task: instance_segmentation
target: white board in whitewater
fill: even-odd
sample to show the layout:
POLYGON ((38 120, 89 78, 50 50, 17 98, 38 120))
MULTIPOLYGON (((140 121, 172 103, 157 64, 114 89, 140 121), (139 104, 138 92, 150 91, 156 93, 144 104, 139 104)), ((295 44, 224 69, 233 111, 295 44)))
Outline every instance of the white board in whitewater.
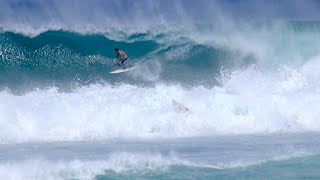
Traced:
POLYGON ((172 100, 172 104, 174 108, 177 113, 190 113, 190 112, 189 108, 188 108, 182 104, 173 99, 172 100))

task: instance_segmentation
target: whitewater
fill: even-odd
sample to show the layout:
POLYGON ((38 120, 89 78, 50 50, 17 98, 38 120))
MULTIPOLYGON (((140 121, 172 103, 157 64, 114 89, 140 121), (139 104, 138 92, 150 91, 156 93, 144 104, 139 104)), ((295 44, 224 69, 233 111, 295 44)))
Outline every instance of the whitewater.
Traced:
POLYGON ((318 14, 319 3, 312 1, 288 1, 268 3, 200 0, 196 3, 192 1, 105 1, 95 0, 90 3, 83 1, 0 1, 0 179, 243 179, 320 179, 319 167, 320 107, 320 24, 318 14), (128 64, 137 64, 135 69, 126 73, 109 74, 114 67, 114 47, 124 50, 129 56, 128 64), (178 111, 173 100, 188 108, 187 112, 178 111), (286 7, 293 9, 295 13, 286 12, 286 7))

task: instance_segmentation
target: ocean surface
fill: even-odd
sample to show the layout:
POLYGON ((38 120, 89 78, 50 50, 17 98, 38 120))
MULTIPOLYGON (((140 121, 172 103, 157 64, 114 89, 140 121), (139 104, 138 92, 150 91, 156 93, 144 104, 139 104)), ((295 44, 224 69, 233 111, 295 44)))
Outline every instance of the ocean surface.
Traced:
POLYGON ((132 1, 128 0, 106 1, 94 0, 90 2, 81 0, 77 1, 3 0, 0 4, 0 179, 56 180, 75 179, 83 180, 92 179, 257 179, 320 179, 320 13, 320 4, 316 1, 253 1, 239 2, 230 0, 168 1, 132 1), (125 73, 109 74, 117 66, 113 61, 115 48, 123 49, 129 57, 125 64, 136 64, 136 69, 125 73), (186 107, 187 111, 180 111, 173 100, 186 107))

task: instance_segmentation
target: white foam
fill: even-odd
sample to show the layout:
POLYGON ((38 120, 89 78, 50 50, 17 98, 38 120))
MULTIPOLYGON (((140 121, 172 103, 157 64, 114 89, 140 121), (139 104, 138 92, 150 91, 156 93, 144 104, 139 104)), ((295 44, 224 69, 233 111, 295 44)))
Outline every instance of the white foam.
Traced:
POLYGON ((172 165, 188 165, 188 161, 180 160, 174 156, 166 157, 159 154, 140 154, 120 153, 116 153, 103 160, 74 160, 68 161, 64 160, 56 161, 52 161, 41 159, 18 161, 13 161, 0 163, 0 179, 17 180, 28 179, 33 180, 52 179, 56 180, 63 179, 95 179, 95 175, 104 175, 106 170, 112 171, 116 173, 120 173, 130 171, 131 173, 136 172, 141 172, 160 169, 165 169, 172 165))
POLYGON ((230 66, 235 67, 242 63, 242 60, 249 56, 255 59, 255 63, 267 67, 276 64, 283 64, 293 66, 293 67, 300 66, 310 58, 318 54, 320 46, 320 41, 314 40, 319 38, 319 34, 317 29, 307 28, 307 23, 300 25, 302 26, 306 26, 306 28, 296 29, 293 23, 282 21, 274 21, 269 23, 253 24, 246 22, 242 22, 240 23, 231 19, 225 18, 224 21, 219 22, 212 27, 206 27, 198 30, 194 28, 192 33, 187 34, 189 38, 200 44, 206 44, 218 48, 229 50, 235 54, 224 58, 234 63, 230 66))
POLYGON ((160 84, 154 87, 140 87, 129 85, 112 86, 95 84, 88 87, 81 87, 70 93, 59 93, 55 88, 33 91, 18 97, 6 91, 0 92, 0 143, 39 141, 55 141, 103 139, 122 137, 123 138, 150 138, 163 137, 167 138, 201 136, 221 134, 240 134, 309 131, 320 131, 320 125, 318 118, 320 114, 318 110, 320 103, 318 76, 310 72, 319 63, 317 59, 312 61, 314 65, 307 64, 300 69, 280 68, 278 72, 266 73, 255 68, 250 68, 244 71, 231 74, 221 81, 225 85, 209 89, 202 87, 195 87, 191 89, 185 89, 177 85, 169 85, 160 84), (176 113, 171 103, 172 98, 179 101, 191 110, 192 114, 186 116, 176 113))
MULTIPOLYGON (((178 85, 171 85, 159 84, 154 87, 141 87, 129 85, 122 85, 115 87, 108 85, 93 84, 87 87, 81 87, 70 93, 62 93, 53 88, 45 90, 36 90, 20 96, 14 95, 7 91, 0 92, 0 143, 39 141, 56 141, 102 139, 121 137, 128 138, 145 137, 143 138, 165 137, 169 138, 176 137, 202 136, 220 134, 236 134, 302 131, 320 131, 320 125, 318 118, 320 114, 318 110, 320 103, 320 75, 317 70, 320 64, 320 56, 315 56, 309 60, 300 68, 281 66, 276 70, 271 71, 255 66, 239 71, 223 74, 220 79, 222 86, 213 88, 195 87, 191 89, 185 89, 178 85), (176 113, 171 103, 172 98, 179 101, 192 111, 191 115, 185 116, 176 113)), ((132 72, 133 77, 157 81, 161 70, 161 65, 155 66, 150 72, 147 62, 136 71, 132 72)))
POLYGON ((156 153, 145 153, 143 154, 119 152, 111 154, 108 158, 99 160, 47 160, 38 158, 34 159, 18 161, 9 161, 0 163, 0 179, 17 180, 23 179, 38 180, 46 179, 50 180, 77 179, 81 180, 94 179, 98 175, 103 175, 108 176, 108 171, 119 174, 123 173, 142 174, 147 172, 160 170, 164 172, 174 165, 201 168, 226 169, 235 168, 244 168, 265 163, 269 161, 281 161, 293 158, 313 155, 309 153, 299 152, 290 153, 284 156, 278 156, 261 160, 234 160, 231 162, 210 162, 210 164, 196 163, 176 157, 173 153, 168 156, 164 156, 156 153))

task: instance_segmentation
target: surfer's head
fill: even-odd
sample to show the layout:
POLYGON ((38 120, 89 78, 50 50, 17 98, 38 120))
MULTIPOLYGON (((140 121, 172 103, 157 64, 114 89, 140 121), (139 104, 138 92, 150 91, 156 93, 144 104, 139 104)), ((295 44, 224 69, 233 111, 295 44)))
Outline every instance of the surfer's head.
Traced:
POLYGON ((118 52, 120 50, 118 48, 114 48, 114 51, 118 52))

